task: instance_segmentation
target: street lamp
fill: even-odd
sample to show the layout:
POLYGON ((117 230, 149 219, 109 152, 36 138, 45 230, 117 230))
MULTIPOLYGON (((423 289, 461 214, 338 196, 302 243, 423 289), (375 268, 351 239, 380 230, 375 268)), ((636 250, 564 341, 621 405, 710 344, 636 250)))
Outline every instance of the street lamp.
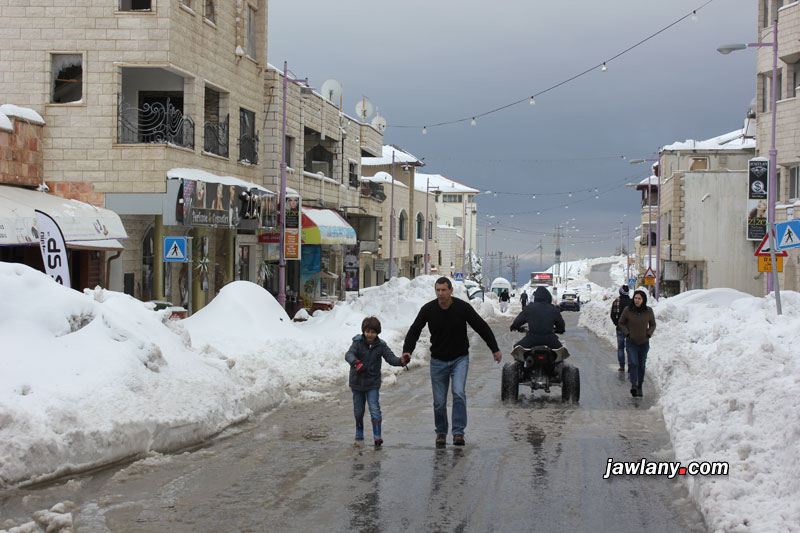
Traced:
POLYGON ((426 178, 426 205, 425 224, 424 228, 425 234, 425 275, 429 274, 429 263, 428 242, 430 237, 429 232, 429 197, 430 191, 434 190, 437 197, 440 191, 438 186, 430 187, 430 178, 426 178))
POLYGON ((780 288, 776 264, 774 235, 775 211, 777 196, 777 161, 776 138, 777 92, 778 29, 778 11, 776 9, 772 32, 773 38, 773 43, 739 43, 724 45, 716 48, 721 54, 726 55, 733 51, 746 49, 748 47, 772 47, 773 53, 772 78, 771 83, 772 92, 771 111, 771 141, 769 153, 768 217, 767 234, 769 243, 772 272, 767 273, 767 294, 772 291, 774 286, 775 293, 777 314, 782 315, 780 295, 780 288))
POLYGON ((280 221, 280 237, 278 291, 278 301, 282 308, 286 308, 286 269, 285 248, 286 216, 286 170, 287 166, 286 157, 287 102, 287 87, 289 81, 295 84, 303 83, 307 85, 308 80, 294 78, 289 80, 287 62, 284 60, 282 106, 283 110, 282 121, 282 144, 280 170, 280 204, 281 208, 280 221))
POLYGON ((391 215, 390 224, 390 252, 389 275, 390 281, 393 275, 394 259, 394 248, 393 250, 394 242, 395 222, 394 199, 394 191, 395 181, 394 177, 395 171, 395 150, 392 151, 391 176, 391 200, 390 217, 391 215))
MULTIPOLYGON (((661 185, 661 168, 657 168, 656 175, 658 180, 657 193, 657 209, 656 252, 656 268, 655 297, 657 301, 660 294, 660 260, 661 240, 660 225, 661 219, 660 215, 661 185)), ((652 193, 650 176, 648 179, 648 242, 649 249, 648 264, 651 268, 652 254, 650 244, 652 234, 651 223, 651 193, 652 193)), ((648 162, 659 163, 659 158, 654 159, 635 159, 630 161, 630 164, 636 164, 644 162, 648 162)))

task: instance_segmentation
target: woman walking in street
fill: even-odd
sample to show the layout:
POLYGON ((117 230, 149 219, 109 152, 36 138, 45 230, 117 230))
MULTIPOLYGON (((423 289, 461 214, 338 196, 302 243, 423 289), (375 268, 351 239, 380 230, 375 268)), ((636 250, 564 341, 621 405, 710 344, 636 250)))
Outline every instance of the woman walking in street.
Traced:
POLYGON ((647 354, 649 350, 649 341, 656 327, 653 310, 646 305, 647 295, 644 290, 639 289, 635 291, 633 299, 629 306, 624 309, 619 319, 618 326, 625 336, 631 384, 631 395, 635 397, 641 397, 644 378, 647 354))

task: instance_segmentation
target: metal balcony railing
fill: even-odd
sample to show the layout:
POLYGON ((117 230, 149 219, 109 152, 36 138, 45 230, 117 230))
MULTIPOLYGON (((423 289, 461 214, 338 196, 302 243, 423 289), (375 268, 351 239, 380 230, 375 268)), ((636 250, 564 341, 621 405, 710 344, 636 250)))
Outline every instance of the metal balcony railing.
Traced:
POLYGON ((253 135, 244 134, 239 137, 239 162, 255 165, 258 165, 258 145, 259 139, 257 134, 253 135))
POLYGON ((170 144, 194 149, 194 121, 180 109, 173 105, 169 97, 164 102, 146 103, 140 108, 130 105, 120 98, 118 109, 118 142, 122 144, 170 144))
POLYGON ((230 116, 226 115, 225 120, 218 123, 204 123, 204 151, 210 153, 226 158, 229 157, 229 128, 230 116))

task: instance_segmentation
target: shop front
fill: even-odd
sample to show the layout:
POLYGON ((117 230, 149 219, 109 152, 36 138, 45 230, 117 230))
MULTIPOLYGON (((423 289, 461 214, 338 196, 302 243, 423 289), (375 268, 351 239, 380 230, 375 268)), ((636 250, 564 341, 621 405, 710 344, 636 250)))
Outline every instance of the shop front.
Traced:
POLYGON ((358 282, 357 278, 353 280, 353 272, 358 272, 358 260, 356 232, 340 214, 333 210, 302 207, 302 228, 301 235, 302 245, 300 275, 300 289, 304 308, 311 310, 332 308, 336 301, 343 298, 347 287, 346 283, 349 278, 351 288, 358 282), (346 253, 349 260, 345 261, 346 253))
POLYGON ((23 187, 0 185, 0 261, 25 264, 42 272, 46 271, 40 246, 41 225, 40 221, 43 214, 57 225, 65 243, 70 285, 73 289, 80 290, 97 286, 108 287, 109 263, 120 255, 123 246, 120 240, 127 239, 128 235, 119 216, 113 211, 23 187))
POLYGON ((194 311, 201 308, 228 283, 239 279, 263 284, 265 255, 258 241, 257 233, 277 225, 277 208, 275 194, 264 187, 231 176, 218 176, 199 169, 177 168, 167 172, 166 193, 144 194, 106 194, 106 204, 119 214, 132 216, 136 230, 132 240, 141 239, 141 246, 125 247, 128 258, 122 273, 124 290, 141 299, 168 300, 194 311), (188 250, 185 261, 164 263, 163 237, 187 237, 188 250), (138 273, 139 281, 133 285, 138 273))

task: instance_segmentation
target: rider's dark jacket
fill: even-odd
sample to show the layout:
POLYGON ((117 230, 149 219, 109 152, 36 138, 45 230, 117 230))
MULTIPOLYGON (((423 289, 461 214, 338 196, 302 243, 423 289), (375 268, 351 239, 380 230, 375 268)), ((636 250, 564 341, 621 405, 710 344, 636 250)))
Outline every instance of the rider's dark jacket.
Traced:
POLYGON ((549 291, 544 287, 539 287, 534 291, 533 302, 525 306, 512 323, 511 329, 515 330, 527 323, 527 334, 518 344, 528 348, 535 346, 547 345, 552 348, 558 348, 562 346, 555 333, 565 333, 565 324, 559 309, 552 304, 552 297, 549 291))

